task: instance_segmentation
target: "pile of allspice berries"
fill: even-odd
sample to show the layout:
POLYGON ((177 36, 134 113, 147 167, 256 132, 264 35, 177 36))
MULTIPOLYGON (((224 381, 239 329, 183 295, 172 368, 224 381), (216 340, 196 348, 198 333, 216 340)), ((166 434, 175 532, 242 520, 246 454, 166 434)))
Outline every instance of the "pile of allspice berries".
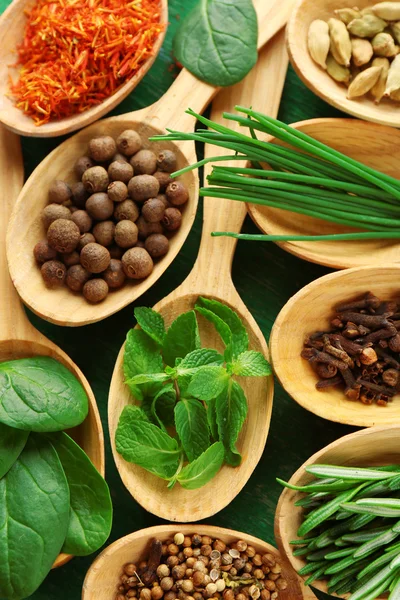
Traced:
POLYGON ((190 197, 183 182, 171 178, 170 174, 177 170, 177 157, 173 151, 166 149, 157 154, 144 145, 140 136, 135 130, 124 130, 116 140, 107 135, 91 139, 88 146, 88 154, 78 159, 73 169, 79 181, 70 184, 61 180, 55 180, 49 188, 49 204, 43 209, 42 220, 47 237, 38 242, 34 249, 34 257, 41 267, 42 278, 48 288, 57 288, 65 284, 74 292, 80 292, 88 302, 95 303, 103 301, 111 290, 119 289, 129 280, 142 280, 152 273, 155 261, 167 254, 169 247, 169 237, 180 228, 182 220, 182 209, 190 197))
POLYGON ((316 20, 311 23, 308 33, 308 48, 312 59, 336 81, 348 86, 347 97, 351 99, 359 98, 370 94, 378 105, 384 97, 394 101, 400 101, 400 2, 388 2, 379 3, 361 10, 357 8, 340 8, 334 11, 336 16, 326 21, 316 20))

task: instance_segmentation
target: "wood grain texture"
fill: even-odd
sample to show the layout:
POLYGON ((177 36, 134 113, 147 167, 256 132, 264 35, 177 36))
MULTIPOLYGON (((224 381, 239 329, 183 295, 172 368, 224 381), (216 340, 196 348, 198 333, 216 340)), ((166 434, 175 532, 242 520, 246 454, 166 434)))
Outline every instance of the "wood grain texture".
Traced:
POLYGON ((19 69, 15 68, 10 69, 10 65, 14 65, 16 58, 16 47, 22 42, 26 18, 24 11, 33 4, 31 0, 14 0, 0 18, 0 38, 2 42, 0 46, 0 121, 9 129, 23 136, 40 137, 52 137, 68 134, 92 123, 106 114, 116 106, 134 90, 152 66, 162 46, 165 36, 168 23, 168 0, 161 0, 161 21, 164 25, 164 30, 158 37, 151 56, 143 65, 136 74, 123 84, 113 95, 94 107, 81 113, 63 119, 55 120, 40 126, 36 126, 33 120, 19 109, 15 107, 13 99, 9 95, 9 74, 16 82, 19 69))
MULTIPOLYGON (((83 424, 72 431, 72 435, 88 455, 99 472, 104 476, 105 467, 104 460, 104 440, 102 427, 95 398, 88 382, 82 372, 62 350, 45 337, 31 325, 27 318, 8 274, 5 245, 6 225, 14 202, 22 186, 23 180, 23 166, 19 138, 0 124, 0 204, 2 211, 2 217, 0 223, 0 361, 11 360, 39 355, 49 356, 59 361, 77 377, 83 386, 88 397, 89 403, 89 415, 83 424)), ((67 555, 60 555, 54 566, 58 567, 68 561, 71 557, 67 555)))
MULTIPOLYGON (((311 475, 305 472, 305 467, 312 464, 329 464, 341 466, 378 466, 397 463, 400 451, 400 425, 391 425, 383 427, 376 427, 347 435, 330 444, 309 458, 294 474, 290 480, 291 484, 300 486, 309 482, 313 479, 311 475)), ((293 557, 293 549, 288 542, 297 538, 297 530, 302 521, 302 508, 293 505, 303 495, 298 492, 285 488, 280 497, 275 515, 275 536, 281 553, 285 553, 296 572, 305 564, 301 557, 293 557)), ((316 581, 312 585, 319 590, 327 592, 326 581, 316 581)), ((348 598, 349 594, 340 597, 348 598)))
POLYGON ((282 385, 295 401, 308 410, 324 418, 349 425, 368 427, 379 425, 392 425, 399 422, 400 409, 399 396, 395 397, 385 408, 375 404, 367 406, 359 402, 351 402, 344 396, 343 389, 335 388, 319 391, 315 387, 318 377, 308 362, 300 356, 306 335, 318 330, 327 331, 331 329, 330 320, 334 315, 334 306, 360 297, 369 290, 382 299, 391 299, 398 298, 400 266, 393 265, 385 267, 370 267, 350 269, 324 276, 307 285, 291 298, 278 315, 271 333, 270 346, 272 360, 275 372, 282 385))
MULTIPOLYGON (((385 99, 377 106, 370 97, 363 97, 353 100, 347 100, 347 88, 334 80, 320 67, 314 62, 309 54, 307 46, 307 38, 309 26, 314 19, 321 19, 325 21, 334 16, 334 10, 338 8, 354 8, 353 0, 342 0, 339 6, 336 0, 299 0, 294 7, 287 29, 287 43, 290 60, 297 74, 310 89, 324 100, 333 106, 349 114, 362 119, 394 127, 400 127, 400 116, 398 103, 385 99)), ((369 0, 360 0, 356 5, 360 9, 373 5, 369 0)))
MULTIPOLYGON (((294 127, 348 156, 395 178, 399 178, 400 150, 400 131, 391 128, 351 119, 331 119, 314 119, 293 124, 294 127)), ((398 240, 375 240, 303 242, 278 242, 279 246, 302 259, 339 269, 371 265, 383 265, 398 262, 400 245, 398 240)), ((318 235, 353 232, 358 230, 293 212, 257 205, 248 205, 249 214, 259 229, 265 234, 299 235, 318 235)))

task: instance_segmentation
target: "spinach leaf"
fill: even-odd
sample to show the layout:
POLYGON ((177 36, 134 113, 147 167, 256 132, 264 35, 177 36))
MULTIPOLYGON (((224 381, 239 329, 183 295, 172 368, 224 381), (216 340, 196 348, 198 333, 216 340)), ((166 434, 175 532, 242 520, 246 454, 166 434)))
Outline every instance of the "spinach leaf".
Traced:
POLYGON ((29 432, 9 427, 0 423, 0 479, 7 473, 17 459, 24 447, 28 438, 29 432))
MULTIPOLYGON (((124 375, 127 381, 137 375, 156 373, 160 373, 164 370, 159 348, 158 344, 147 335, 144 331, 137 329, 131 329, 128 333, 124 353, 124 364, 123 362, 124 375)), ((151 382, 138 385, 128 385, 134 397, 140 401, 145 397, 154 395, 158 390, 158 383, 151 382)))
POLYGON ((191 399, 182 399, 175 405, 175 421, 176 429, 186 455, 190 462, 199 457, 210 445, 210 438, 206 410, 199 400, 191 399))
MULTIPOLYGON (((231 343, 232 345, 231 349, 232 355, 235 358, 248 349, 249 341, 247 332, 239 316, 229 307, 213 299, 209 299, 201 297, 198 300, 197 304, 207 309, 216 315, 226 323, 231 331, 232 339, 231 343)), ((220 334, 222 333, 218 330, 220 334)))
POLYGON ((179 465, 180 452, 177 441, 164 432, 158 427, 142 419, 136 419, 137 411, 132 411, 132 409, 137 407, 126 406, 122 412, 119 421, 115 437, 116 449, 126 461, 133 463, 164 479, 169 479, 173 477, 179 465))
POLYGON ((70 496, 68 484, 58 456, 51 444, 44 436, 31 434, 22 453, 6 475, 0 481, 0 597, 5 597, 10 600, 19 600, 33 594, 47 575, 62 547, 67 531, 69 519, 70 496))
POLYGON ((174 52, 178 61, 200 79, 217 86, 230 86, 242 80, 257 62, 257 43, 258 35, 257 16, 251 0, 200 0, 195 6, 182 23, 174 40, 174 52))
POLYGON ((224 445, 220 442, 216 442, 195 460, 184 467, 177 476, 177 479, 183 488, 191 490, 199 488, 203 486, 211 480, 217 473, 221 467, 224 460, 224 445))
POLYGON ((233 366, 233 374, 240 376, 252 376, 261 377, 271 375, 271 368, 268 362, 260 352, 254 351, 246 351, 239 355, 233 366))
POLYGON ((139 307, 134 310, 135 317, 142 330, 154 340, 157 344, 162 345, 166 334, 164 320, 162 316, 151 308, 143 307, 139 307))
POLYGON ((241 461, 241 456, 236 447, 236 443, 237 439, 247 415, 247 401, 243 390, 237 382, 231 379, 228 388, 219 395, 216 400, 216 409, 219 437, 225 448, 225 461, 232 466, 238 466, 241 461))
POLYGON ((98 550, 106 541, 110 535, 112 522, 112 505, 108 485, 96 469, 86 454, 65 432, 51 435, 50 440, 58 455, 65 473, 70 490, 70 516, 68 528, 62 551, 68 554, 79 556, 86 556, 98 550))
POLYGON ((79 425, 86 418, 88 411, 88 400, 83 387, 71 372, 59 362, 51 358, 43 356, 22 359, 0 363, 0 422, 10 426, 28 431, 43 432, 51 432, 66 429, 79 425))
POLYGON ((188 388, 188 394, 194 397, 202 400, 206 402, 218 396, 225 389, 227 389, 230 377, 225 368, 220 366, 204 366, 193 377, 188 388))
POLYGON ((200 337, 195 312, 192 310, 179 316, 171 325, 168 330, 163 345, 163 357, 166 364, 171 367, 174 367, 177 359, 183 359, 189 353, 200 348, 200 337))

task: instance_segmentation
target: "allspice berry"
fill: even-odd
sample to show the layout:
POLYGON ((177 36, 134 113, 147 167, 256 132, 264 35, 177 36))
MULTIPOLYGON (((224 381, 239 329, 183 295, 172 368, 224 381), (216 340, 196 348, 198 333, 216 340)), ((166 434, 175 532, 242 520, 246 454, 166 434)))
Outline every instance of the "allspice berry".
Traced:
POLYGON ((62 259, 64 264, 68 267, 79 264, 80 262, 80 257, 79 252, 75 251, 71 252, 62 254, 62 259))
POLYGON ((115 161, 110 164, 108 168, 108 174, 111 181, 118 181, 126 183, 132 178, 134 173, 133 168, 128 162, 115 161))
POLYGON ((143 216, 141 216, 137 219, 136 224, 138 228, 138 233, 139 239, 144 240, 150 235, 154 233, 163 233, 163 227, 160 222, 154 223, 150 223, 145 220, 143 216))
POLYGON ((104 280, 99 278, 100 279, 93 279, 86 282, 83 287, 83 295, 88 302, 94 303, 98 303, 104 300, 108 294, 109 289, 107 284, 104 280))
POLYGON ((36 261, 41 264, 45 262, 54 260, 57 256, 57 252, 52 248, 48 244, 47 240, 41 240, 35 245, 34 250, 34 256, 36 261))
POLYGON ((117 221, 126 220, 130 220, 135 222, 138 218, 140 213, 139 209, 135 203, 132 200, 128 199, 120 203, 116 207, 114 213, 114 217, 117 221))
POLYGON ((109 219, 112 215, 114 211, 114 204, 105 192, 99 192, 91 195, 88 199, 86 203, 86 210, 93 219, 101 221, 109 219))
POLYGON ((172 206, 169 202, 165 194, 163 193, 161 193, 157 195, 157 199, 161 200, 163 203, 165 208, 168 208, 172 206))
POLYGON ((160 192, 164 192, 169 184, 173 181, 171 178, 169 173, 161 171, 157 171, 152 175, 158 180, 160 187, 160 192))
POLYGON ((109 250, 111 259, 115 259, 119 260, 121 259, 124 252, 124 250, 115 244, 113 244, 107 249, 109 250))
POLYGON ((175 206, 179 206, 184 204, 189 200, 189 195, 187 189, 182 182, 176 181, 171 182, 166 189, 166 196, 168 200, 171 204, 175 206))
POLYGON ((95 243, 89 243, 82 249, 80 257, 81 262, 82 266, 86 269, 91 273, 100 273, 104 271, 108 266, 110 262, 110 255, 107 249, 99 244, 95 243))
POLYGON ((78 226, 70 220, 64 219, 56 219, 50 226, 47 232, 47 239, 50 246, 58 252, 63 253, 68 253, 74 251, 78 244, 80 237, 80 232, 78 226))
POLYGON ((112 156, 111 162, 118 162, 129 163, 129 162, 128 158, 119 152, 116 152, 113 157, 112 156))
POLYGON ((133 221, 129 220, 123 220, 118 222, 115 228, 114 238, 117 245, 122 248, 129 248, 133 247, 136 243, 138 239, 138 229, 136 225, 133 221))
POLYGON ((77 210, 72 214, 71 219, 79 228, 81 234, 90 232, 92 225, 92 219, 88 213, 84 210, 77 210))
POLYGON ((72 215, 70 210, 67 207, 54 203, 46 206, 43 210, 42 215, 42 219, 45 229, 47 230, 51 223, 58 219, 71 219, 72 215))
POLYGON ((72 197, 72 193, 71 189, 68 184, 63 181, 59 180, 54 180, 50 186, 49 191, 49 203, 56 203, 61 204, 67 201, 72 197))
POLYGON ((78 243, 77 250, 81 251, 84 246, 90 243, 94 243, 96 241, 94 235, 91 233, 86 233, 82 235, 81 235, 78 243))
POLYGON ((150 275, 153 269, 153 261, 146 249, 140 248, 131 248, 122 256, 122 263, 124 271, 127 277, 133 279, 143 279, 150 275))
POLYGON ((122 132, 118 137, 116 141, 116 144, 119 152, 126 156, 132 156, 140 150, 142 146, 142 141, 140 136, 135 130, 129 129, 122 132))
POLYGON ((167 237, 161 234, 150 234, 145 241, 145 248, 149 253, 152 258, 158 258, 168 253, 169 247, 169 241, 167 237))
POLYGON ((89 195, 83 183, 80 181, 75 183, 71 185, 72 195, 72 199, 76 207, 83 209, 85 206, 86 201, 89 195))
POLYGON ((84 285, 89 279, 91 275, 81 264, 77 264, 70 267, 67 272, 66 279, 66 283, 69 288, 73 291, 79 292, 82 291, 84 285))
POLYGON ((135 176, 129 181, 128 186, 129 194, 132 199, 137 201, 142 202, 150 198, 155 198, 159 192, 160 187, 159 183, 157 179, 151 175, 145 174, 135 176))
POLYGON ((97 243, 103 246, 108 247, 113 243, 114 239, 115 225, 113 221, 107 220, 96 224, 92 231, 95 239, 97 243))
POLYGON ((128 189, 125 183, 121 181, 113 181, 108 187, 107 192, 110 199, 114 202, 121 202, 125 200, 128 196, 128 189))
POLYGON ((95 166, 90 168, 85 171, 82 177, 82 181, 87 191, 91 193, 102 192, 106 191, 109 184, 109 178, 106 169, 100 166, 95 166))
POLYGON ((165 209, 164 203, 159 199, 153 198, 146 201, 145 202, 142 209, 142 215, 148 223, 153 223, 160 222, 164 215, 165 209))
POLYGON ((162 220, 162 224, 167 231, 173 231, 177 230, 181 226, 182 218, 181 212, 176 208, 171 207, 165 210, 164 216, 162 220))
POLYGON ((89 154, 91 158, 97 162, 105 162, 111 159, 117 150, 116 142, 114 140, 111 136, 100 136, 89 141, 89 154))
POLYGON ((55 288, 59 287, 63 285, 66 277, 67 270, 65 266, 62 262, 56 260, 52 260, 44 263, 41 268, 41 273, 44 281, 47 287, 51 288, 55 288))
POLYGON ((154 152, 147 149, 143 149, 139 151, 131 158, 130 163, 132 166, 136 175, 145 174, 152 175, 157 169, 157 158, 154 152))
POLYGON ((81 156, 76 162, 74 168, 76 174, 78 178, 78 179, 82 179, 82 177, 85 171, 94 166, 94 163, 90 157, 86 156, 81 156))
POLYGON ((157 161, 157 166, 159 170, 169 173, 176 171, 177 163, 177 158, 175 153, 171 150, 165 149, 158 154, 157 161))
POLYGON ((104 272, 103 277, 106 282, 111 289, 117 289, 123 286, 125 282, 126 278, 125 272, 124 272, 121 260, 115 259, 111 259, 110 264, 104 272))

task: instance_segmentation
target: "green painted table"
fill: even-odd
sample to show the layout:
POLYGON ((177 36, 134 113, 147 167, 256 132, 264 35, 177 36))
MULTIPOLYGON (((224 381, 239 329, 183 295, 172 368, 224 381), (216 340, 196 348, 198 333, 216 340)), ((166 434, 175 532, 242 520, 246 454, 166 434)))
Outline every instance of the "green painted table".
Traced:
MULTIPOLYGON (((322 447, 355 429, 323 420, 307 412, 293 401, 276 382, 271 428, 263 457, 245 488, 227 508, 208 520, 210 524, 241 530, 274 544, 273 524, 275 508, 281 490, 275 479, 276 475, 287 479, 312 454, 322 447)), ((114 506, 114 524, 109 542, 142 528, 158 524, 160 520, 142 509, 132 498, 123 485, 114 464, 109 443, 107 421, 107 403, 108 391, 115 360, 129 328, 134 325, 133 305, 100 323, 80 328, 62 328, 43 321, 34 315, 29 315, 35 326, 67 352, 83 371, 91 384, 100 410, 106 439, 106 477, 110 487, 114 506)), ((328 269, 302 261, 271 243, 239 242, 233 266, 233 278, 240 295, 257 321, 267 339, 275 319, 282 307, 292 295, 309 282, 327 273, 328 269)), ((171 45, 180 17, 184 16, 197 0, 169 0, 170 25, 164 45, 152 69, 132 94, 111 114, 120 114, 144 107, 157 100, 168 88, 176 74, 171 68, 172 60, 171 45)), ((300 81, 290 67, 283 95, 279 118, 288 123, 316 117, 338 117, 342 115, 312 94, 300 81)), ((138 305, 152 306, 178 286, 189 273, 195 260, 199 245, 202 219, 201 203, 195 224, 180 254, 165 274, 148 292, 139 299, 138 305)), ((79 600, 84 577, 94 557, 76 558, 67 565, 51 573, 38 591, 32 596, 32 600, 79 600)), ((23 145, 26 178, 47 154, 63 140, 59 138, 48 139, 24 138, 23 145)), ((248 217, 243 228, 245 232, 258 232, 248 217)), ((0 0, 0 13, 9 5, 9 0, 0 0)), ((318 598, 330 598, 320 593, 318 598)))

